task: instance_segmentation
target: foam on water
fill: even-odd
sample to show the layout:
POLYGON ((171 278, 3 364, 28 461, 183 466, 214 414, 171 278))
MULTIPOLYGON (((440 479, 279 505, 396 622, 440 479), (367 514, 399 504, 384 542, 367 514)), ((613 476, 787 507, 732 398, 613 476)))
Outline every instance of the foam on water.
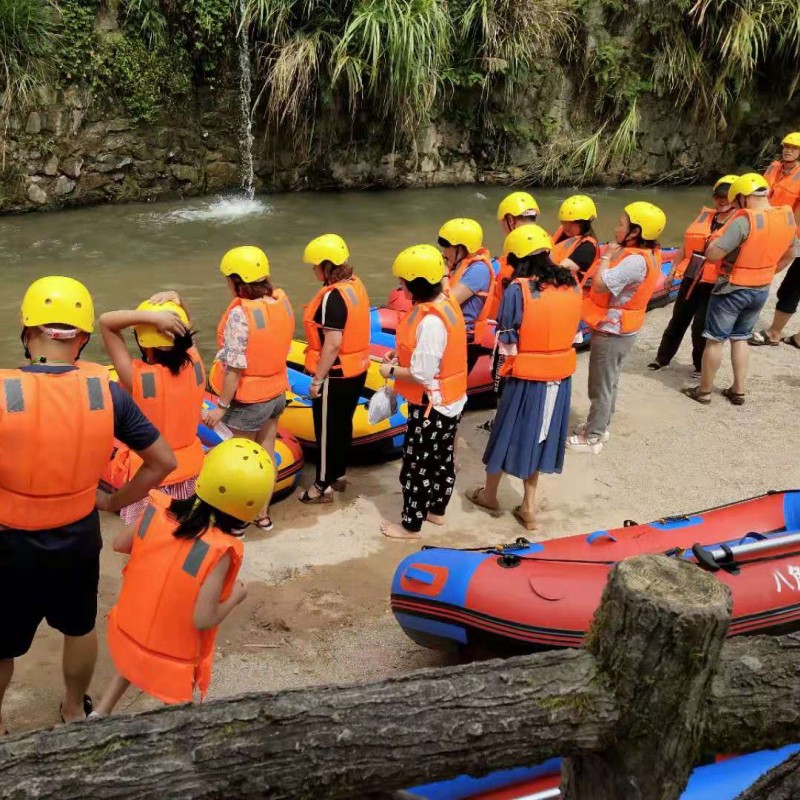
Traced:
POLYGON ((151 221, 162 224, 196 222, 216 222, 222 224, 232 223, 245 217, 264 214, 270 210, 270 206, 262 201, 245 197, 231 197, 229 198, 219 198, 204 204, 181 208, 162 214, 157 214, 150 217, 151 221))

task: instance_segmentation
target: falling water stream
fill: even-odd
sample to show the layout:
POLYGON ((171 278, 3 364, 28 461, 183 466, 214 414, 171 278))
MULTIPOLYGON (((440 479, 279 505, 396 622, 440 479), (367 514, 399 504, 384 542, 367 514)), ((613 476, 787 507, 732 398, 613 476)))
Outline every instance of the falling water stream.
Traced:
POLYGON ((241 188, 248 201, 254 201, 254 166, 252 149, 253 143, 251 97, 251 70, 250 63, 246 0, 239 0, 240 15, 238 36, 240 77, 239 85, 240 93, 240 137, 239 142, 241 158, 241 188))

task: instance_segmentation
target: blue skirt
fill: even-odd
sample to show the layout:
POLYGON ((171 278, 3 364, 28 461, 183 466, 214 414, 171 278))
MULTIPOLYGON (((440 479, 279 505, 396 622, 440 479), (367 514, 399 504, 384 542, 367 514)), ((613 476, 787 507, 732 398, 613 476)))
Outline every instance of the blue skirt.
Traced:
POLYGON ((547 473, 560 473, 563 468, 565 447, 568 435, 571 394, 571 378, 563 379, 559 386, 549 430, 544 441, 538 442, 543 419, 547 386, 545 382, 532 381, 510 378, 505 383, 488 444, 483 459, 488 473, 504 472, 525 480, 536 471, 547 473))

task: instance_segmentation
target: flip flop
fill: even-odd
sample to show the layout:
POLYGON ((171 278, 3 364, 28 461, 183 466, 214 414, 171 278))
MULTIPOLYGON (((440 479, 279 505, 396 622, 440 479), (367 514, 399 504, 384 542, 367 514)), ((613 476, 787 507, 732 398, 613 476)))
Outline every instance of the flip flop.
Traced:
POLYGON ((478 508, 488 513, 494 517, 498 517, 502 515, 499 505, 492 506, 480 501, 479 498, 481 492, 486 487, 477 487, 477 488, 470 490, 465 493, 465 497, 478 508))
POLYGON ((751 346, 776 346, 781 342, 771 340, 766 330, 762 330, 751 335, 750 339, 747 340, 751 346))
MULTIPOLYGON (((83 700, 83 708, 86 718, 93 712, 94 708, 93 702, 92 698, 88 695, 84 695, 83 700)), ((67 724, 63 714, 63 701, 59 708, 59 712, 62 723, 67 724)))
POLYGON ((795 337, 795 336, 782 337, 781 341, 785 344, 792 346, 795 348, 800 349, 800 343, 799 345, 795 337))
POLYGON ((270 516, 260 518, 256 519, 253 523, 257 528, 263 531, 267 532, 272 530, 274 526, 270 516))
POLYGON ((512 509, 512 513, 515 518, 527 531, 535 531, 536 527, 535 518, 529 518, 526 512, 522 512, 521 506, 517 506, 512 509))

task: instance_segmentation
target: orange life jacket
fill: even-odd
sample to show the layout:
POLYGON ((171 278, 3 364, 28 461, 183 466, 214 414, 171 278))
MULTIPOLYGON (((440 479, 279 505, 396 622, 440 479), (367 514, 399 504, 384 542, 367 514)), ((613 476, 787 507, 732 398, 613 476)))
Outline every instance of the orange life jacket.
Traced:
POLYGON ((518 279, 514 281, 520 286, 523 304, 523 316, 520 328, 516 355, 506 361, 503 372, 524 380, 539 381, 553 381, 566 379, 575 372, 577 361, 573 341, 581 319, 582 309, 582 296, 578 288, 544 286, 540 289, 534 280, 518 279))
POLYGON ((58 374, 37 373, 13 369, 0 370, 0 501, 0 526, 25 530, 43 530, 67 525, 83 518, 93 511, 98 484, 111 455, 114 437, 114 415, 107 368, 92 363, 76 362, 77 369, 58 374))
MULTIPOLYGON (((714 209, 703 207, 697 217, 687 228, 684 235, 684 257, 675 269, 676 276, 681 277, 684 273, 694 252, 703 255, 712 235, 711 226, 716 214, 714 209)), ((706 283, 714 283, 719 276, 721 262, 706 260, 703 266, 703 271, 699 282, 706 283)))
MULTIPOLYGON (((248 339, 245 355, 248 365, 242 373, 235 397, 240 403, 257 403, 277 397, 289 389, 287 359, 294 332, 294 314, 288 298, 282 289, 275 289, 272 297, 255 300, 235 298, 223 314, 217 329, 217 343, 219 348, 223 348, 225 327, 229 315, 235 307, 241 307, 247 317, 248 329, 248 339)), ((222 390, 225 373, 225 364, 215 360, 212 366, 209 383, 218 396, 222 390)))
POLYGON ((474 332, 471 338, 476 342, 482 341, 488 332, 489 320, 493 318, 490 313, 492 309, 492 299, 495 294, 495 285, 497 281, 491 265, 491 257, 487 248, 481 248, 474 253, 469 255, 461 261, 449 279, 450 290, 454 289, 459 283, 469 267, 476 263, 481 262, 485 264, 490 277, 489 285, 486 291, 476 293, 477 296, 483 298, 483 306, 474 323, 474 332))
POLYGON ((230 553, 231 565, 224 582, 220 600, 229 598, 242 562, 243 545, 240 540, 213 527, 195 539, 176 538, 173 534, 178 525, 167 513, 171 498, 161 492, 150 492, 151 501, 138 522, 130 558, 123 571, 123 581, 118 600, 108 615, 107 633, 109 650, 118 672, 142 691, 166 703, 190 702, 196 686, 203 697, 209 687, 217 627, 202 631, 196 628, 193 620, 196 601, 205 579, 223 556, 230 553))
POLYGON ((508 263, 507 256, 504 255, 498 258, 499 267, 497 275, 495 276, 492 295, 489 301, 490 305, 488 313, 489 319, 496 319, 502 299, 503 294, 506 287, 506 281, 510 281, 513 276, 514 268, 508 263))
MULTIPOLYGON (((132 396, 138 407, 159 431, 175 453, 177 460, 177 468, 167 476, 162 485, 168 485, 184 481, 198 475, 204 458, 204 452, 197 434, 205 388, 205 371, 198 351, 193 347, 189 352, 191 363, 185 365, 178 375, 174 375, 163 365, 146 363, 139 359, 133 360, 132 396)), ((128 464, 128 480, 140 468, 142 460, 132 451, 128 464)))
POLYGON ((353 276, 348 279, 323 287, 304 309, 303 321, 307 343, 304 366, 307 372, 313 375, 316 371, 322 347, 322 339, 320 335, 320 325, 314 322, 314 317, 326 293, 332 289, 338 290, 344 301, 347 309, 347 318, 342 336, 342 342, 338 357, 343 377, 352 377, 362 374, 368 369, 370 360, 370 317, 369 298, 362 282, 358 277, 353 276))
MULTIPOLYGON (((402 367, 410 367, 411 357, 416 345, 416 334, 418 325, 427 314, 436 314, 446 326, 447 341, 440 365, 439 372, 436 376, 443 406, 452 403, 464 397, 467 389, 467 369, 466 329, 460 306, 451 295, 442 300, 414 305, 412 311, 401 320, 397 328, 396 339, 398 364, 402 367)), ((422 404, 425 387, 412 379, 403 379, 397 378, 395 382, 395 390, 410 402, 418 405, 422 404)))
POLYGON ((781 161, 774 161, 768 168, 764 174, 765 179, 771 188, 768 195, 771 204, 776 207, 787 205, 795 212, 800 208, 800 164, 796 163, 789 173, 783 173, 781 161))
POLYGON ((796 235, 795 221, 791 209, 787 206, 762 209, 741 209, 731 217, 726 226, 734 219, 745 217, 749 220, 750 231, 746 239, 742 244, 732 265, 725 260, 722 267, 729 272, 729 283, 744 287, 758 287, 770 284, 775 274, 779 260, 791 245, 796 235))
POLYGON ((599 260, 599 248, 597 240, 593 235, 583 235, 568 237, 560 241, 558 240, 564 233, 562 225, 553 233, 552 240, 554 245, 550 255, 552 261, 556 264, 561 264, 565 258, 570 258, 580 245, 587 241, 595 247, 595 258, 591 265, 584 271, 584 277, 591 272, 593 273, 599 260))
POLYGON ((660 249, 653 250, 625 247, 610 264, 608 268, 613 268, 629 255, 641 255, 645 260, 647 270, 645 278, 629 300, 622 306, 613 306, 614 297, 611 292, 600 293, 594 282, 583 300, 583 320, 593 329, 598 329, 608 318, 609 309, 621 310, 620 333, 628 334, 637 332, 643 325, 648 304, 654 292, 660 276, 662 259, 660 249))

